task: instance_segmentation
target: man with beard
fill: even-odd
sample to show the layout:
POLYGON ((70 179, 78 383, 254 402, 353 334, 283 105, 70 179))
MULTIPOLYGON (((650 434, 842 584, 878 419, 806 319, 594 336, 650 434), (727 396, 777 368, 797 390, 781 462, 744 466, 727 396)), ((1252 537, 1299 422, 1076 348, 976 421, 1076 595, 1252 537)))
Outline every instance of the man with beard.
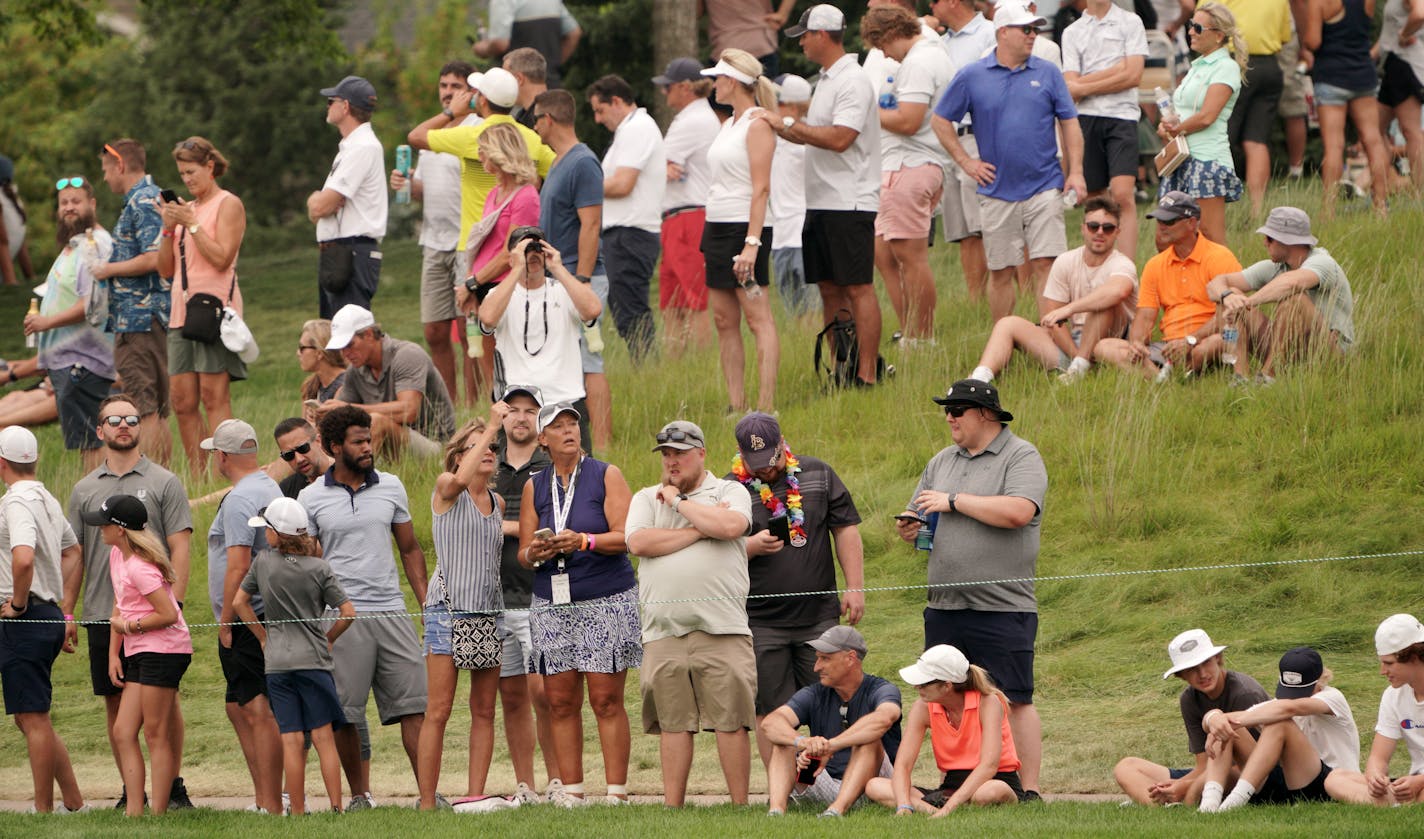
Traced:
POLYGON ((640 490, 631 501, 625 527, 628 550, 640 557, 639 589, 644 655, 642 666, 643 725, 646 733, 659 734, 665 805, 682 807, 693 754, 693 736, 699 731, 714 730, 720 762, 733 805, 747 804, 750 769, 749 731, 755 723, 756 664, 745 601, 749 588, 746 541, 752 522, 750 496, 737 482, 719 479, 706 469, 705 436, 696 424, 680 420, 667 423, 654 438, 662 461, 662 483, 640 490))
POLYGON ((1133 261, 1116 248, 1122 215, 1120 207, 1110 196, 1096 196, 1085 202, 1081 234, 1085 245, 1057 256, 1050 271, 1040 306, 1040 320, 1036 324, 1012 314, 996 322, 980 360, 970 377, 989 383, 1005 368, 1015 348, 1035 357, 1046 369, 1059 371, 1061 383, 1070 383, 1090 370, 1094 348, 1100 339, 1123 337, 1136 309, 1137 275, 1133 261))
POLYGON ((281 457, 292 471, 290 475, 277 483, 284 497, 296 499, 301 491, 320 477, 332 465, 332 459, 321 447, 314 427, 303 418, 293 417, 282 420, 274 429, 274 437, 281 457))
MULTIPOLYGON (((66 512, 84 554, 78 580, 66 588, 63 604, 64 614, 75 614, 81 591, 93 693, 104 700, 111 743, 122 690, 114 685, 108 675, 110 632, 107 619, 114 607, 114 594, 109 569, 110 546, 103 542, 100 527, 83 524, 81 513, 98 508, 105 499, 117 495, 130 495, 141 499, 148 511, 147 529, 165 544, 176 579, 172 589, 181 609, 189 578, 190 540, 193 528, 189 504, 181 479, 168 470, 150 461, 142 452, 142 418, 136 405, 124 394, 107 397, 99 406, 96 434, 103 444, 101 464, 73 486, 66 512)), ((193 807, 181 777, 176 777, 170 793, 170 810, 193 807)), ((184 726, 176 697, 172 740, 175 754, 181 766, 184 726)))
MULTIPOLYGON (((400 724, 402 742, 414 773, 419 736, 427 700, 427 683, 421 644, 405 612, 405 600, 388 546, 393 535, 416 603, 425 602, 427 583, 426 561, 412 524, 406 490, 397 475, 375 470, 371 436, 371 415, 357 406, 344 405, 325 414, 320 421, 321 443, 333 460, 331 469, 297 496, 309 515, 309 533, 322 541, 324 555, 360 617, 333 647, 334 677, 346 720, 365 719, 368 696, 374 691, 382 725, 400 724)), ((347 726, 336 730, 337 749, 353 796, 347 812, 376 806, 370 791, 370 752, 362 751, 355 726, 347 726)))
POLYGON ((92 185, 83 177, 75 176, 57 181, 56 240, 61 249, 49 272, 39 313, 25 316, 23 328, 26 335, 38 334, 38 367, 47 370, 54 391, 66 450, 82 450, 84 468, 93 469, 101 459, 100 442, 95 432, 99 403, 109 395, 116 376, 112 338, 86 320, 85 312, 94 283, 93 267, 107 261, 113 243, 110 235, 95 223, 96 204, 92 185))

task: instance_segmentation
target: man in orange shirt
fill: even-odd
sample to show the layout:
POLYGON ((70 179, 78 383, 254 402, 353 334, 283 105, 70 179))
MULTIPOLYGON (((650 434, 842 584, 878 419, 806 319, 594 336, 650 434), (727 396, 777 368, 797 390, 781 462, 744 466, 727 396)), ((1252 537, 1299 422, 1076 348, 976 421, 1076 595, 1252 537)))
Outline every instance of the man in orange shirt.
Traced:
POLYGON ((1097 343, 1094 356, 1121 368, 1164 380, 1172 367, 1198 374, 1206 363, 1217 359, 1222 348, 1216 306, 1207 293, 1207 283, 1220 272, 1238 272, 1240 263, 1228 248, 1204 237, 1199 233, 1201 210, 1194 198, 1174 190, 1163 196, 1158 207, 1147 215, 1157 221, 1156 242, 1160 252, 1144 265, 1136 313, 1127 339, 1107 338, 1097 343), (1161 340, 1148 344, 1160 310, 1162 315, 1161 340))

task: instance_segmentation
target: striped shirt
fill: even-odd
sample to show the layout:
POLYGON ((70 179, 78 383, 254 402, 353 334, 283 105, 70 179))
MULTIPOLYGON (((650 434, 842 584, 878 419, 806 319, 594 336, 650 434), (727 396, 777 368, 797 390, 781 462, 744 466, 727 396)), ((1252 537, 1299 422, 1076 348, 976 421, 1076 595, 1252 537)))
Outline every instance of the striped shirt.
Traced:
POLYGON ((437 558, 434 578, 428 589, 425 606, 445 605, 453 612, 493 611, 504 608, 500 572, 500 561, 503 538, 502 525, 503 518, 498 495, 487 489, 492 507, 489 515, 481 514, 468 492, 460 492, 449 511, 433 514, 432 538, 437 558))

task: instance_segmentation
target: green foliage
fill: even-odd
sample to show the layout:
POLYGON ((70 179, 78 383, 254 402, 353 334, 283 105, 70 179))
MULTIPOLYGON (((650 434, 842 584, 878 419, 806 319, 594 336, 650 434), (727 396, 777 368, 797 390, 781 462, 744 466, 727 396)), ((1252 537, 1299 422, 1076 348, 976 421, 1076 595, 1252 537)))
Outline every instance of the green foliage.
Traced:
POLYGON ((92 3, 87 0, 7 0, 0 4, 0 43, 8 48, 10 38, 19 30, 28 29, 41 40, 71 49, 86 43, 94 43, 100 40, 92 3))
POLYGON ((568 6, 584 33, 581 42, 563 69, 564 87, 574 93, 578 105, 576 127, 580 138, 600 154, 612 140, 611 133, 595 123, 582 91, 601 76, 613 73, 621 76, 632 85, 638 104, 650 108, 660 95, 650 79, 663 69, 653 65, 652 0, 617 0, 617 2, 568 2, 568 6))

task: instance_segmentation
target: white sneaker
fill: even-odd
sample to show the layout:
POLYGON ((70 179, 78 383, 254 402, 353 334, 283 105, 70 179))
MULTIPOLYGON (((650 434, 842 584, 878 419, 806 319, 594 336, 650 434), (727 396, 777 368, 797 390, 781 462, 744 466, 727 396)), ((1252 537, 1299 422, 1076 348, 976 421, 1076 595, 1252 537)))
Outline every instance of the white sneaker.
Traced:
POLYGON ((620 797, 615 795, 606 795, 602 800, 603 804, 611 806, 626 806, 630 804, 629 799, 620 797))
POLYGON ((561 780, 557 778, 553 778, 549 780, 544 793, 545 800, 551 803, 554 799, 555 795, 563 790, 563 786, 561 780))
POLYGON ((535 804, 542 803, 541 797, 527 784, 523 782, 519 782, 514 797, 522 804, 535 804))
POLYGON ((79 814, 89 812, 91 807, 86 803, 75 809, 70 809, 61 802, 56 802, 54 806, 54 813, 58 815, 79 814))
POLYGON ((348 804, 346 808, 346 812, 350 812, 375 808, 377 806, 371 793, 367 792, 353 796, 348 804))
POLYGON ((548 793, 548 801, 553 805, 567 809, 572 809, 584 806, 586 802, 584 799, 566 791, 562 786, 553 790, 548 793))

